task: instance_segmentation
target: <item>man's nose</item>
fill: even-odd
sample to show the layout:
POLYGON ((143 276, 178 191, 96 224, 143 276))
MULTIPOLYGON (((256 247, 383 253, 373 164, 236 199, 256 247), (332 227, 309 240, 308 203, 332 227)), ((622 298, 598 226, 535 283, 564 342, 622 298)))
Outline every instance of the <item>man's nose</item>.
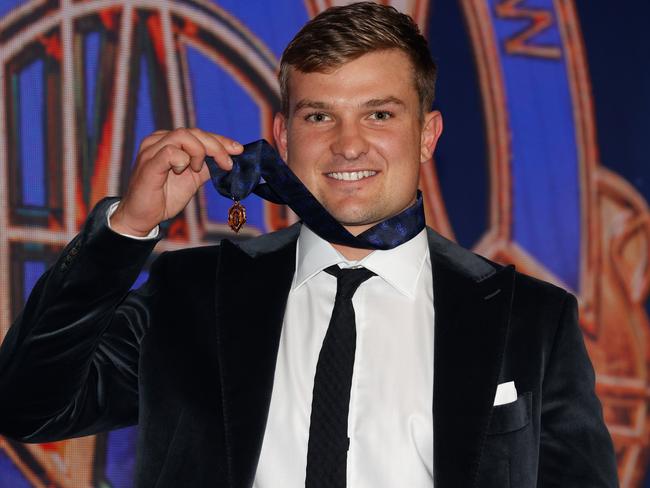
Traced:
POLYGON ((367 153, 368 149, 368 142, 364 136, 362 128, 356 123, 352 121, 340 121, 338 131, 331 147, 333 153, 342 157, 347 160, 354 160, 367 153))

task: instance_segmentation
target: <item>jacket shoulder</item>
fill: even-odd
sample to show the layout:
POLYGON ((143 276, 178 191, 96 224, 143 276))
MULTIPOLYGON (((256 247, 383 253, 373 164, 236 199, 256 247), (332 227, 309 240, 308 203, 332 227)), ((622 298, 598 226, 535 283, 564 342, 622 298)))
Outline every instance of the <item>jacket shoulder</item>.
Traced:
POLYGON ((566 297, 570 292, 558 285, 519 271, 516 271, 516 282, 518 287, 529 292, 542 293, 558 297, 566 297))
POLYGON ((287 228, 243 240, 224 239, 220 242, 212 245, 188 248, 165 252, 157 259, 164 261, 166 265, 176 268, 186 269, 185 266, 195 263, 201 263, 205 269, 211 264, 217 264, 221 255, 226 247, 234 247, 253 257, 262 254, 272 252, 296 241, 300 231, 300 224, 298 223, 287 228))
MULTIPOLYGON (((465 248, 441 235, 431 228, 427 228, 429 247, 432 254, 432 259, 450 268, 460 271, 464 274, 472 277, 477 281, 481 281, 502 270, 506 266, 465 248)), ((564 297, 569 293, 559 286, 519 271, 515 269, 515 285, 517 289, 532 293, 542 293, 558 297, 564 297)))

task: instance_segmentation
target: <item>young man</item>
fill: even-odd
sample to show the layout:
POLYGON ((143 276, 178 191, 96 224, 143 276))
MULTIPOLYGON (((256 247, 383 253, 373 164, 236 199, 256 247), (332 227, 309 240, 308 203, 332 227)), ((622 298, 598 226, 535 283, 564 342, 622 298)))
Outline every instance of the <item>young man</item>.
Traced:
POLYGON ((158 223, 179 213, 209 176, 204 160, 210 154, 224 170, 243 147, 231 139, 192 128, 157 132, 143 140, 127 195, 98 203, 83 230, 35 287, 23 314, 9 332, 0 352, 0 432, 18 439, 37 442, 92 433, 136 423, 140 426, 136 486, 249 487, 454 487, 617 486, 612 445, 594 391, 594 378, 577 323, 575 299, 564 291, 478 257, 424 228, 415 228, 412 237, 400 240, 402 228, 414 226, 410 212, 416 207, 419 166, 430 159, 442 129, 441 114, 431 111, 435 70, 425 41, 409 18, 388 7, 365 3, 327 10, 306 25, 284 52, 280 74, 283 108, 273 124, 278 151, 317 200, 355 237, 397 217, 399 224, 386 230, 394 244, 384 251, 325 241, 319 229, 299 225, 237 245, 226 241, 219 246, 163 254, 152 267, 149 282, 136 292, 128 292, 155 243, 158 223), (342 283, 355 272, 338 268, 361 268, 365 276, 344 293, 342 283))

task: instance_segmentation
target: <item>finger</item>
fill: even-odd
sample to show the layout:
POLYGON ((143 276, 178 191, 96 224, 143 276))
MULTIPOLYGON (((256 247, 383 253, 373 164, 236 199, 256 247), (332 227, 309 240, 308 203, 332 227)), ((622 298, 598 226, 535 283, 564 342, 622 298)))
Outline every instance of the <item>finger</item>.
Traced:
POLYGON ((193 171, 200 172, 205 163, 205 157, 214 153, 216 148, 216 152, 225 152, 223 147, 214 148, 214 141, 205 137, 203 131, 195 128, 187 128, 188 132, 199 141, 204 149, 204 153, 200 157, 192 157, 191 160, 190 165, 193 171))
POLYGON ((203 141, 197 136, 193 130, 189 129, 183 129, 187 132, 182 132, 183 137, 182 142, 182 149, 186 151, 190 156, 190 165, 193 171, 197 172, 200 171, 204 163, 207 152, 207 149, 203 141))
POLYGON ((168 144, 159 149, 153 159, 157 166, 163 167, 167 170, 171 169, 176 174, 182 173, 190 164, 190 155, 185 151, 172 144, 168 144))
POLYGON ((196 128, 192 130, 203 143, 206 148, 207 153, 212 156, 220 167, 225 170, 230 170, 232 167, 232 160, 230 155, 240 154, 243 150, 243 146, 238 142, 228 137, 212 133, 196 128))
MULTIPOLYGON (((155 154, 167 145, 172 145, 184 151, 189 157, 190 164, 200 170, 206 155, 206 149, 202 142, 188 129, 184 128, 180 128, 168 133, 161 139, 147 150, 155 154)), ((158 163, 164 165, 159 168, 167 170, 169 169, 164 160, 157 159, 158 163)))
POLYGON ((202 169, 199 171, 198 175, 199 177, 199 181, 201 185, 210 180, 211 176, 207 165, 203 165, 202 169))
POLYGON ((218 134, 213 133, 197 128, 196 129, 201 136, 206 138, 209 145, 211 140, 215 140, 225 148, 229 155, 241 154, 244 148, 242 144, 236 140, 229 137, 218 134))
POLYGON ((183 128, 174 131, 172 140, 180 142, 181 147, 190 157, 190 165, 194 171, 199 171, 203 165, 207 150, 203 143, 191 129, 183 128))
POLYGON ((153 132, 142 140, 139 147, 138 154, 142 153, 150 147, 162 139, 170 131, 164 130, 158 130, 153 132))

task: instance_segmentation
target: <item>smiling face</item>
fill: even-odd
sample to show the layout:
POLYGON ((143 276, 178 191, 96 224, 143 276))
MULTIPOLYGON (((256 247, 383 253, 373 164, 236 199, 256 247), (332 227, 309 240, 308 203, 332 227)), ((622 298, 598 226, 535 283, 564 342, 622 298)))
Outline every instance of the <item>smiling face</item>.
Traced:
POLYGON ((279 151, 290 167, 325 208, 355 236, 376 224, 399 213, 415 202, 420 164, 430 160, 442 128, 442 119, 438 112, 421 113, 418 95, 413 78, 412 65, 407 55, 399 49, 370 52, 327 72, 303 72, 292 70, 289 79, 289 112, 287 117, 277 114, 274 123, 274 134, 279 151))

